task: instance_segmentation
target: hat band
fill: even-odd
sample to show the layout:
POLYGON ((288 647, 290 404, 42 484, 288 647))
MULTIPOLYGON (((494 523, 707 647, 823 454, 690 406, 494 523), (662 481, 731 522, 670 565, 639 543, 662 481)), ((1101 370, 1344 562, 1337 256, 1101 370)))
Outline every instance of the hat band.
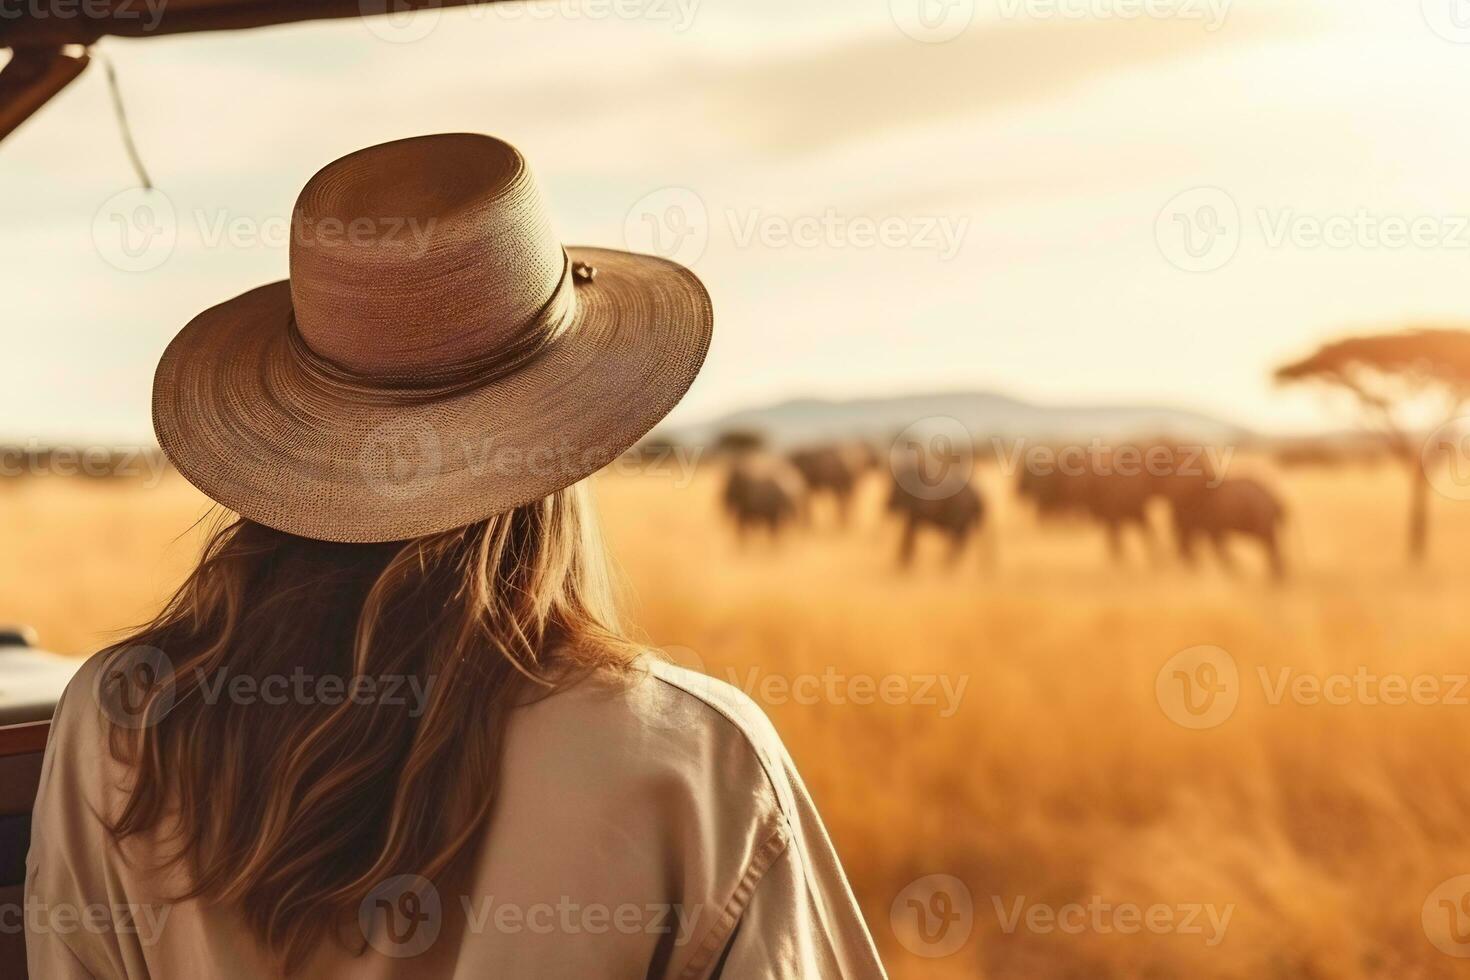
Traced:
POLYGON ((440 368, 425 368, 385 375, 366 375, 345 367, 315 351, 301 333, 293 311, 286 329, 291 356, 288 362, 300 380, 326 394, 347 396, 364 403, 413 404, 438 400, 500 380, 539 358, 571 331, 575 323, 577 309, 573 263, 563 249, 563 271, 549 298, 509 340, 480 356, 440 368))

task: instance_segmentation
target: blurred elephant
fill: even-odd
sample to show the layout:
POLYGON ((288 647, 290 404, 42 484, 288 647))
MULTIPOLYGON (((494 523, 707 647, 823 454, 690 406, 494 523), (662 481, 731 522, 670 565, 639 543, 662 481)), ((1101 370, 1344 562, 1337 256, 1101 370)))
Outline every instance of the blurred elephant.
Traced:
POLYGON ((734 522, 742 542, 751 530, 763 528, 775 539, 791 522, 806 518, 807 488, 800 472, 783 458, 759 453, 747 453, 735 459, 731 466, 722 498, 723 506, 734 522))
POLYGON ((1144 473, 1121 473, 1111 470, 1066 472, 1059 469, 1041 472, 1023 468, 1017 483, 1017 495, 1033 502, 1040 517, 1044 519, 1074 515, 1099 524, 1106 530, 1110 552, 1116 562, 1123 560, 1123 533, 1126 528, 1134 527, 1150 555, 1157 557, 1159 553, 1158 542, 1147 512, 1149 502, 1157 490, 1153 480, 1144 473))
POLYGON ((1209 538, 1222 565, 1229 570, 1236 568, 1228 547, 1230 536, 1243 536, 1256 540, 1265 551, 1273 576, 1280 580, 1286 573, 1278 532, 1286 514, 1285 507, 1274 492, 1259 480, 1244 477, 1219 479, 1174 477, 1165 482, 1164 494, 1170 505, 1179 553, 1186 563, 1195 564, 1197 540, 1209 538))
POLYGON ((864 474, 877 463, 877 457, 871 447, 863 443, 847 443, 843 444, 802 448, 789 453, 788 460, 804 477, 810 496, 830 495, 837 510, 839 525, 848 525, 851 502, 855 489, 864 474))
POLYGON ((899 555, 900 565, 909 566, 913 560, 919 531, 926 526, 950 538, 949 560, 952 565, 960 556, 971 536, 982 529, 986 514, 985 503, 979 491, 973 484, 966 482, 941 495, 923 490, 926 486, 913 472, 901 471, 895 474, 887 506, 888 511, 899 516, 904 523, 899 555))

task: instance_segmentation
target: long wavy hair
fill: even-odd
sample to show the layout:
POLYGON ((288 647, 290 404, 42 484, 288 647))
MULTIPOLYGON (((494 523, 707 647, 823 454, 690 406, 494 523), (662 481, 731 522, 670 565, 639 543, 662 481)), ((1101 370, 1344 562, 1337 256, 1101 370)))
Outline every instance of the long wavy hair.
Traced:
POLYGON ((234 904, 258 940, 286 972, 296 971, 325 937, 345 942, 362 901, 384 880, 403 873, 434 879, 482 833, 494 799, 506 721, 514 706, 590 670, 628 667, 637 651, 619 631, 605 558, 585 491, 576 487, 458 530, 391 544, 337 544, 299 538, 244 519, 216 526, 199 564, 158 616, 107 650, 103 676, 134 690, 143 723, 110 726, 110 752, 130 770, 125 804, 108 825, 115 844, 138 834, 163 842, 164 865, 182 864, 191 885, 185 897, 234 904), (145 679, 118 659, 160 651, 169 677, 145 679), (256 697, 219 696, 244 676, 256 697), (394 687, 400 696, 361 696, 394 687))

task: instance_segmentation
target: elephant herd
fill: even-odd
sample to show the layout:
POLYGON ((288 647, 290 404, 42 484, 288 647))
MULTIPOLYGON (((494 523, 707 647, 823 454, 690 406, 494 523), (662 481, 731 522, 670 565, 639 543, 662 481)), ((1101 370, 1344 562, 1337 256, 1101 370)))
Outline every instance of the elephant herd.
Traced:
POLYGON ((1223 568, 1235 568, 1228 542, 1238 536, 1254 542, 1262 549, 1274 577, 1286 574, 1279 533, 1287 512, 1277 495, 1261 481, 1248 477, 1229 477, 1215 472, 1212 466, 1193 456, 1186 464, 1184 454, 1170 451, 1168 463, 1154 470, 1122 470, 1108 466, 1069 472, 1023 470, 1016 485, 1019 497, 1030 501, 1043 521, 1073 516, 1094 522, 1105 530, 1115 561, 1122 558, 1124 530, 1134 528, 1149 552, 1157 559, 1161 552, 1148 512, 1153 501, 1161 500, 1167 507, 1178 553, 1186 565, 1195 565, 1201 542, 1208 542, 1223 568))
MULTIPOLYGON (((1252 542, 1263 554, 1274 577, 1283 577, 1286 569, 1279 536, 1287 512, 1275 492, 1256 478, 1220 475, 1196 453, 1188 455, 1170 448, 1161 457, 1157 446, 1154 457, 1168 462, 1146 470, 1100 465, 1071 469, 1020 467, 1014 489, 1044 523, 1076 519, 1104 530, 1113 559, 1122 560, 1124 533, 1136 534, 1154 560, 1162 559, 1162 549, 1149 513, 1158 501, 1167 511, 1178 556, 1188 566, 1196 565, 1202 545, 1207 545, 1225 569, 1235 569, 1229 541, 1239 538, 1252 542)), ((813 502, 828 500, 838 526, 848 526, 857 487, 880 471, 887 482, 885 514, 901 526, 897 558, 905 567, 913 561, 921 534, 935 534, 945 540, 953 563, 986 527, 989 507, 966 469, 959 479, 935 480, 933 460, 911 453, 885 461, 871 446, 857 442, 797 449, 783 455, 754 449, 739 453, 730 462, 721 502, 742 541, 758 531, 775 539, 791 528, 813 523, 813 502)))

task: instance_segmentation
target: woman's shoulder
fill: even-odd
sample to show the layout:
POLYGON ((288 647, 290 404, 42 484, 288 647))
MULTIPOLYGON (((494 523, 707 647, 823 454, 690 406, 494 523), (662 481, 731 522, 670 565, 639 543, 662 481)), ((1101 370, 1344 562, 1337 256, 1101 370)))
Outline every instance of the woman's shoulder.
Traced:
POLYGON ((91 737, 101 728, 106 716, 101 700, 107 693, 105 682, 111 651, 103 650, 84 658, 61 693, 51 720, 51 732, 48 744, 64 739, 69 748, 75 742, 85 745, 95 740, 91 737))
POLYGON ((111 651, 101 651, 86 659, 78 668, 59 699, 53 715, 34 806, 28 867, 44 860, 48 868, 64 877, 75 873, 59 869, 106 862, 93 847, 102 838, 98 833, 98 814, 113 812, 123 785, 119 767, 109 748, 110 725, 127 721, 126 708, 132 701, 112 701, 116 689, 109 689, 109 677, 118 664, 111 651))
POLYGON ((170 708, 173 685, 173 666, 161 651, 144 645, 106 648, 86 658, 70 680, 58 702, 52 721, 52 739, 62 738, 84 746, 94 743, 97 735, 113 725, 128 729, 145 728, 170 708))
POLYGON ((737 687, 711 675, 675 664, 653 652, 644 652, 625 667, 600 669, 584 676, 536 703, 549 713, 578 713, 594 717, 603 727, 603 735, 616 736, 620 731, 643 740, 651 731, 672 742, 729 742, 773 762, 785 752, 773 724, 755 701, 737 687))
POLYGON ((571 779, 583 778, 589 770, 626 786, 642 783, 684 787, 712 802, 734 798, 763 800, 778 811, 788 811, 790 759, 771 721, 751 698, 731 684, 646 653, 625 670, 596 672, 521 710, 525 716, 512 723, 510 747, 534 745, 540 762, 553 761, 571 779))

